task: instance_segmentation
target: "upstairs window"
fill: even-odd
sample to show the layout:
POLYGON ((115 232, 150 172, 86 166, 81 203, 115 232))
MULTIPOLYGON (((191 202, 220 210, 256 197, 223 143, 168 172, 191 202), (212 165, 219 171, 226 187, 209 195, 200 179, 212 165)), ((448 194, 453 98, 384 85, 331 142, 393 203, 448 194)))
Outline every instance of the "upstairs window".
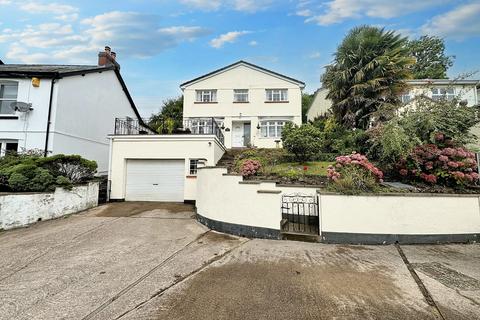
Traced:
POLYGON ((10 107, 12 103, 17 101, 18 87, 18 83, 16 82, 12 82, 8 81, 10 82, 0 82, 0 114, 14 114, 15 110, 10 107))
POLYGON ((284 102, 288 101, 288 90, 286 89, 267 89, 266 92, 266 101, 269 102, 284 102))
POLYGON ((432 99, 435 100, 440 100, 444 99, 449 100, 449 101, 454 99, 455 95, 455 91, 454 88, 445 87, 443 88, 433 88, 431 89, 432 95, 432 99))
POLYGON ((235 89, 234 92, 234 102, 244 102, 244 103, 249 101, 248 94, 248 89, 235 89))
POLYGON ((261 132, 261 136, 265 138, 281 138, 282 132, 284 127, 287 122, 288 121, 280 121, 273 120, 269 121, 261 121, 260 124, 261 132))
POLYGON ((217 90, 196 90, 196 102, 209 103, 213 102, 217 102, 217 90))

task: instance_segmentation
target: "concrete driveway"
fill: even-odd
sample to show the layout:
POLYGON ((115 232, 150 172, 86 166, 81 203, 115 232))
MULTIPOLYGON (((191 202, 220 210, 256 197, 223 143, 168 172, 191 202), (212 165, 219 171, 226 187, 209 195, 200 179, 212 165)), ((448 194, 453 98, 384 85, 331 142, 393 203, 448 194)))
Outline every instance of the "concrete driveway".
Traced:
POLYGON ((480 245, 407 246, 360 246, 328 245, 287 241, 253 240, 228 236, 210 231, 192 219, 193 207, 181 204, 135 203, 116 203, 96 208, 84 213, 53 221, 39 223, 31 227, 0 233, 0 319, 287 319, 480 319, 480 245))

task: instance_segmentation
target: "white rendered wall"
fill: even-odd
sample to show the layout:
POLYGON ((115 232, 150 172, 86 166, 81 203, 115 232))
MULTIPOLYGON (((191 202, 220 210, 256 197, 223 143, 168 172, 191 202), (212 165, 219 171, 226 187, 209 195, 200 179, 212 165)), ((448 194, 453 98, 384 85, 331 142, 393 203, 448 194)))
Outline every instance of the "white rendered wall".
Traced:
MULTIPOLYGON (((232 129, 232 121, 251 121, 251 140, 253 145, 260 147, 267 147, 272 148, 276 146, 275 138, 261 138, 260 130, 256 129, 260 117, 275 119, 286 119, 300 125, 301 121, 301 89, 299 85, 248 67, 242 65, 190 85, 184 89, 184 109, 183 114, 184 118, 195 117, 225 117, 224 127, 232 129), (288 89, 288 103, 265 103, 266 97, 265 89, 288 89), (217 89, 217 103, 196 103, 196 91, 202 89, 217 89), (233 103, 233 89, 249 89, 249 103, 233 103)), ((226 148, 231 148, 232 132, 224 131, 226 148)))
POLYGON ((88 209, 98 205, 98 182, 92 182, 87 185, 74 187, 72 190, 66 190, 58 187, 55 192, 47 193, 10 193, 0 194, 0 229, 9 229, 28 225, 36 222, 40 220, 47 220, 56 218, 88 209))
POLYGON ((185 159, 185 181, 184 200, 195 200, 197 195, 197 177, 189 175, 189 159, 206 159, 206 166, 214 166, 222 156, 225 150, 214 136, 187 135, 138 135, 134 136, 116 136, 112 137, 111 164, 109 172, 109 179, 111 183, 110 199, 125 199, 126 175, 126 159, 185 159))

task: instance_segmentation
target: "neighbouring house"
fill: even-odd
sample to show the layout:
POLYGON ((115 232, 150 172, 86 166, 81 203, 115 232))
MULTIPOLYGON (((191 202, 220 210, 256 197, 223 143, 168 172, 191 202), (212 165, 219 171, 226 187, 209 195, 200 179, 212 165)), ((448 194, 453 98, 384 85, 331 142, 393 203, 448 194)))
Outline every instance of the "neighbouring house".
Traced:
POLYGON ((39 149, 45 154, 78 154, 85 158, 97 161, 99 174, 106 173, 108 168, 109 150, 108 135, 114 131, 115 119, 120 117, 138 121, 140 116, 120 72, 120 65, 115 61, 116 54, 107 47, 98 56, 98 65, 38 65, 16 64, 0 64, 0 156, 11 150, 16 151, 39 149))
POLYGON ((109 200, 144 201, 195 201, 197 197, 197 168, 202 167, 214 167, 228 148, 252 146, 268 148, 280 147, 281 132, 287 121, 301 125, 301 95, 304 83, 294 79, 243 61, 233 64, 182 84, 181 88, 184 93, 184 105, 182 127, 153 133, 140 122, 123 119, 116 119, 115 132, 110 136, 111 144, 109 174, 109 200))
MULTIPOLYGON (((456 97, 467 102, 467 106, 471 106, 479 104, 480 88, 480 80, 460 80, 438 79, 421 79, 417 80, 410 80, 406 81, 411 89, 400 97, 403 103, 408 104, 412 101, 415 96, 424 95, 433 99, 439 99, 444 97, 448 99, 456 97)), ((316 91, 314 98, 307 114, 307 119, 313 121, 316 117, 324 115, 331 107, 332 104, 330 100, 326 98, 328 90, 324 88, 321 88, 316 91)))
POLYGON ((244 61, 240 61, 186 82, 180 85, 184 95, 184 102, 183 113, 184 121, 191 121, 192 132, 201 132, 211 130, 207 123, 209 119, 214 118, 219 124, 224 132, 226 148, 232 148, 252 146, 264 148, 274 148, 280 146, 282 128, 288 122, 301 125, 301 111, 302 89, 306 86, 303 82, 244 61))

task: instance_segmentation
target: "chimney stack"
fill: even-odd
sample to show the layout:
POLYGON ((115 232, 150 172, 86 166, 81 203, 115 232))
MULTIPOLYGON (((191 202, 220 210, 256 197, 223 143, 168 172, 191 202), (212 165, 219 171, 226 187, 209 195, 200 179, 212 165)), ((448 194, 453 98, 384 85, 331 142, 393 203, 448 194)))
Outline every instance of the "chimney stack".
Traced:
POLYGON ((103 52, 99 52, 98 57, 98 65, 101 66, 107 66, 114 65, 120 69, 120 65, 116 62, 116 53, 111 51, 111 49, 109 46, 105 46, 104 50, 103 52))

